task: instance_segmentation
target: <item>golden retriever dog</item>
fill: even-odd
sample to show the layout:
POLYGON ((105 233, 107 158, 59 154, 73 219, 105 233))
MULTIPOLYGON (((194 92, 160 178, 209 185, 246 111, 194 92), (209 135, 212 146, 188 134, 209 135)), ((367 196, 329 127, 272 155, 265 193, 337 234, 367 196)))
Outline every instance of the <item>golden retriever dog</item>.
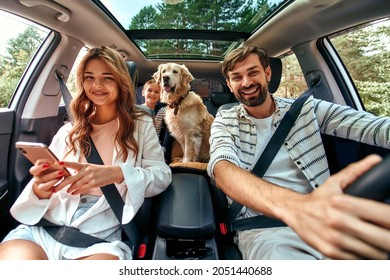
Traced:
POLYGON ((165 63, 159 65, 156 73, 153 74, 153 78, 161 85, 161 93, 160 98, 162 102, 167 104, 165 116, 165 122, 170 133, 181 146, 183 153, 183 157, 182 162, 208 162, 209 158, 209 146, 210 128, 214 118, 207 110, 201 97, 190 89, 190 83, 194 78, 185 65, 181 65, 174 63, 165 63))

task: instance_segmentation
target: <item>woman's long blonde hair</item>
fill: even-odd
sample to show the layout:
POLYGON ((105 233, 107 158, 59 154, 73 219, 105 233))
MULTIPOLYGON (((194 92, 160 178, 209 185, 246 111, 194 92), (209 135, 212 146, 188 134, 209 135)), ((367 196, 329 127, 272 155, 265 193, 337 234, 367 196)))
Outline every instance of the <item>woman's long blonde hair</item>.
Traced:
POLYGON ((96 112, 95 104, 87 97, 83 87, 85 68, 88 62, 95 59, 99 59, 107 64, 113 74, 115 81, 118 83, 119 91, 116 109, 119 125, 115 139, 120 147, 119 155, 123 157, 123 162, 127 159, 130 149, 136 157, 138 153, 138 145, 134 137, 135 121, 140 114, 136 112, 135 105, 135 98, 134 87, 124 60, 119 52, 109 47, 102 47, 90 49, 82 59, 77 69, 76 76, 76 86, 77 92, 76 96, 72 101, 70 105, 71 113, 74 121, 73 126, 69 134, 68 143, 71 147, 70 152, 75 152, 78 145, 81 149, 81 151, 85 156, 89 155, 91 148, 89 137, 92 130, 91 120, 96 112))

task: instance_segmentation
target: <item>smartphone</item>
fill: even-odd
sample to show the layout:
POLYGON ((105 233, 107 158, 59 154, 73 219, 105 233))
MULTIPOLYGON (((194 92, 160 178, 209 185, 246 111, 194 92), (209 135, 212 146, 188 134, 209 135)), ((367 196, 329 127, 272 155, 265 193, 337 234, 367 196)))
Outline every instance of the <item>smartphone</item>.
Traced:
MULTIPOLYGON (((33 164, 35 164, 37 160, 42 159, 44 159, 48 161, 48 163, 55 163, 59 161, 55 154, 51 151, 47 145, 43 143, 19 141, 15 143, 15 147, 33 164)), ((63 168, 66 176, 70 176, 71 175, 69 171, 64 167, 63 168)))

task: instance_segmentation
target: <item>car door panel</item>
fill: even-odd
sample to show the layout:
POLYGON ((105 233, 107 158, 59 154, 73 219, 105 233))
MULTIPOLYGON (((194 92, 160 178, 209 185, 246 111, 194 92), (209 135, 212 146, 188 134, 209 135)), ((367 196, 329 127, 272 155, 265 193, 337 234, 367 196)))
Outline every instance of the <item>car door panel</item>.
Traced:
POLYGON ((6 108, 0 109, 0 147, 2 147, 0 150, 0 208, 0 225, 2 225, 0 228, 0 239, 9 230, 8 226, 2 226, 9 224, 5 221, 8 220, 9 200, 9 191, 8 193, 9 183, 7 177, 8 172, 9 174, 9 167, 7 163, 10 153, 10 145, 12 136, 12 132, 14 124, 14 111, 6 108))

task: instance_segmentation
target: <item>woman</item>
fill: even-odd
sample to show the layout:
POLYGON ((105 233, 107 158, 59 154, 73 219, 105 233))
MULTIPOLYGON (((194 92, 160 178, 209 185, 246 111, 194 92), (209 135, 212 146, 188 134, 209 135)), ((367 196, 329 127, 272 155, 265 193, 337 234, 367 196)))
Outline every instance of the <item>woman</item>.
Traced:
POLYGON ((157 137, 152 118, 135 110, 133 89, 127 68, 124 61, 118 52, 108 47, 90 49, 80 63, 77 72, 77 96, 70 104, 75 124, 65 124, 53 138, 50 148, 62 160, 57 164, 50 164, 41 159, 29 170, 33 177, 11 209, 11 215, 22 224, 7 235, 0 246, 0 259, 131 259, 131 249, 121 241, 121 230, 119 222, 111 209, 100 188, 111 183, 115 184, 125 203, 123 210, 122 223, 129 223, 143 203, 144 198, 156 195, 165 190, 171 181, 171 171, 164 161, 163 153, 157 137), (82 232, 109 241, 95 244, 85 248, 69 246, 60 243, 49 235, 43 227, 34 225, 43 218, 58 225, 64 225, 77 228, 82 232), (88 163, 86 159, 91 150, 90 136, 105 165, 96 165, 88 163), (72 175, 64 177, 62 166, 74 171, 72 175))

